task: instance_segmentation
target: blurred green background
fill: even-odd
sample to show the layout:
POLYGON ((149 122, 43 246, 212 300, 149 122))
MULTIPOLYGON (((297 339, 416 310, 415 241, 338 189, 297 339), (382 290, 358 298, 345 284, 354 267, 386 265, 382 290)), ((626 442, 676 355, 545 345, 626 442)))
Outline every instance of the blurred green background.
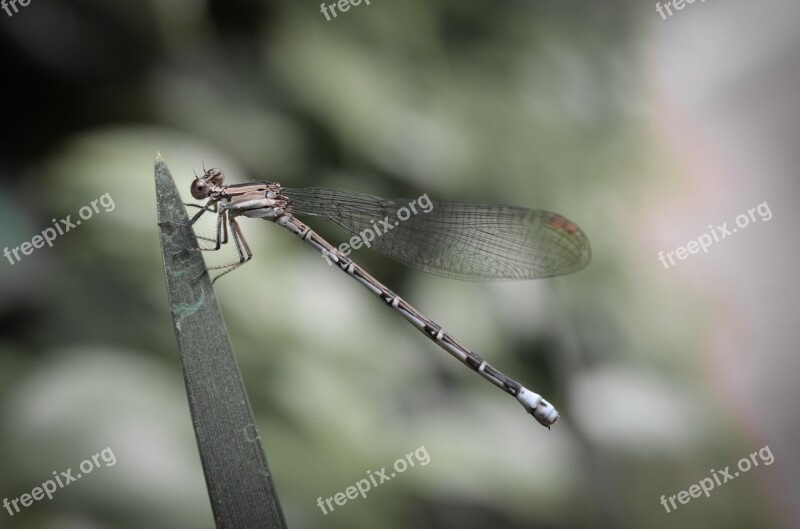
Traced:
MULTIPOLYGON (((563 418, 549 433, 500 392, 481 381, 288 233, 260 220, 242 222, 256 259, 215 285, 290 528, 791 528, 800 526, 798 371, 797 197, 800 6, 787 0, 694 2, 664 21, 651 3, 620 0, 598 3, 533 1, 371 0, 327 22, 316 2, 34 0, 11 16, 0 10, 0 42, 3 48, 3 140, 0 146, 0 243, 13 248, 108 192, 115 205, 12 265, 0 264, 0 497, 14 498, 109 446, 118 460, 13 516, 0 509, 0 528, 210 528, 214 525, 191 426, 168 308, 156 225, 152 162, 160 151, 188 200, 193 172, 220 166, 231 183, 270 180, 292 187, 326 185, 380 195, 491 202, 558 211, 579 224, 593 241, 593 262, 576 275, 531 282, 469 283, 428 276, 361 249, 354 256, 364 267, 503 371, 550 399, 563 418), (766 200, 775 215, 666 270, 657 258, 766 200), (431 463, 414 468, 324 516, 316 503, 423 445, 431 463), (660 502, 767 444, 776 458, 668 514, 660 502)), ((345 239, 336 230, 310 222, 336 245, 345 239)))

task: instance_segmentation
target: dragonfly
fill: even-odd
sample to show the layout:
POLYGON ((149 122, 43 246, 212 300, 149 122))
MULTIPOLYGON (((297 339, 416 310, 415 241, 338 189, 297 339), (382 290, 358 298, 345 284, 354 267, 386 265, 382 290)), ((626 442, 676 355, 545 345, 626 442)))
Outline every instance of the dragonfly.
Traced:
POLYGON ((479 203, 432 201, 425 194, 414 202, 407 199, 387 199, 358 192, 325 187, 287 188, 276 182, 264 182, 224 185, 224 172, 213 167, 194 179, 189 190, 195 199, 206 201, 204 205, 186 204, 200 209, 188 222, 192 226, 207 212, 216 213, 216 234, 214 238, 198 237, 215 243, 214 247, 193 249, 199 251, 218 251, 232 240, 238 254, 238 261, 208 268, 218 271, 214 281, 249 261, 253 255, 236 218, 243 217, 265 219, 285 228, 318 251, 327 261, 360 283, 443 349, 471 369, 516 399, 539 423, 548 428, 559 420, 559 414, 551 403, 495 368, 350 259, 347 244, 335 247, 294 216, 298 215, 324 218, 351 235, 350 243, 354 249, 365 245, 388 257, 413 268, 449 278, 474 281, 531 279, 557 276, 582 270, 591 260, 591 250, 588 238, 576 224, 559 214, 526 208, 479 203))

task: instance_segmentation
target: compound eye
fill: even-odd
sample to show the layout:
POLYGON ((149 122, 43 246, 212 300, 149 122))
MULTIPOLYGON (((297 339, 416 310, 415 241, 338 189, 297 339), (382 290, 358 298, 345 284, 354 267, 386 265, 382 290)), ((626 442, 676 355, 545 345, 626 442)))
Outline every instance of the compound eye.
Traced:
POLYGON ((210 189, 208 185, 205 181, 199 179, 195 179, 191 186, 191 195, 196 199, 202 199, 208 197, 210 193, 210 189))
POLYGON ((205 177, 210 180, 213 185, 221 186, 224 179, 224 173, 220 169, 216 168, 212 168, 207 171, 205 177))

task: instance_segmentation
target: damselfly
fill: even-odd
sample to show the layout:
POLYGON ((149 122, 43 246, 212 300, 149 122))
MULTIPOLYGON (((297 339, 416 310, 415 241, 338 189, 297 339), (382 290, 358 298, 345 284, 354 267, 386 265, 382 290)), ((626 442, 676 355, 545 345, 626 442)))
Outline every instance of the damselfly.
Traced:
POLYGON ((526 279, 556 276, 580 270, 590 262, 591 252, 587 237, 575 224, 558 214, 522 208, 473 203, 428 201, 430 208, 411 216, 408 207, 411 203, 404 199, 386 199, 361 193, 329 188, 285 188, 274 182, 223 185, 224 175, 219 169, 210 169, 192 182, 191 193, 195 199, 208 199, 189 223, 194 224, 205 212, 216 212, 216 246, 197 250, 218 250, 232 238, 239 257, 237 262, 210 268, 222 271, 214 280, 252 259, 252 253, 236 220, 240 216, 270 220, 292 232, 320 252, 327 261, 334 264, 376 295, 451 355, 514 397, 543 425, 548 427, 558 420, 559 414, 549 402, 491 366, 484 359, 461 344, 439 326, 369 274, 362 268, 296 218, 294 214, 323 217, 357 238, 366 239, 368 230, 372 232, 368 245, 379 252, 404 264, 435 274, 465 280, 526 279))

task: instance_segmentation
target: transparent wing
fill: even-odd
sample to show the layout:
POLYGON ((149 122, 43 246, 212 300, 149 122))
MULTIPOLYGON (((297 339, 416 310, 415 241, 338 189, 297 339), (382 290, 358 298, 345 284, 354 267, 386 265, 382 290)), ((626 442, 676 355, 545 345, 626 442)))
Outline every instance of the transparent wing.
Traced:
POLYGON ((562 275, 580 270, 589 263, 592 254, 588 238, 576 225, 560 215, 550 212, 514 207, 475 203, 424 201, 418 199, 387 199, 351 191, 328 188, 285 188, 281 191, 292 201, 288 211, 293 213, 323 217, 353 236, 358 236, 373 249, 408 266, 434 274, 464 280, 530 279, 562 275), (417 200, 415 215, 408 204, 417 200))

